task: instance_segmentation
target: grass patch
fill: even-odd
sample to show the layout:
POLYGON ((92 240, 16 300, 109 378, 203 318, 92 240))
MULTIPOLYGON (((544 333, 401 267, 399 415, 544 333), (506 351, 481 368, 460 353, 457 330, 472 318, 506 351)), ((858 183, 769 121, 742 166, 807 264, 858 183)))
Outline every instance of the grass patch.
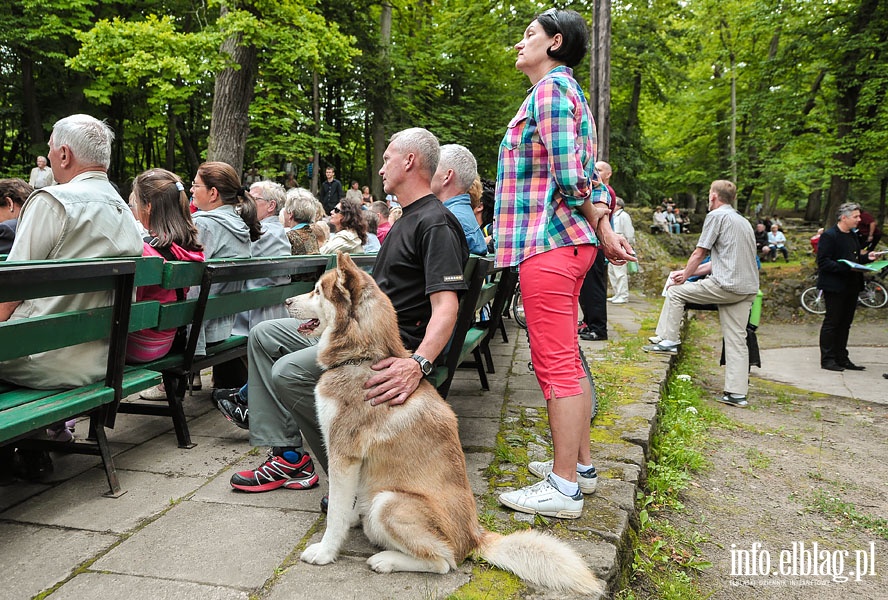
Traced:
POLYGON ((885 540, 888 540, 888 522, 885 518, 868 515, 858 510, 855 505, 823 490, 818 488, 814 493, 811 509, 825 516, 838 526, 843 526, 870 532, 885 540))
MULTIPOLYGON (((618 600, 637 600, 641 598, 655 598, 667 600, 697 600, 706 597, 694 583, 694 574, 712 565, 705 559, 700 548, 704 536, 696 531, 687 532, 670 526, 664 512, 683 509, 680 493, 689 486, 693 474, 707 465, 705 450, 710 441, 709 431, 713 426, 732 427, 732 422, 706 401, 707 392, 695 383, 689 373, 702 372, 700 353, 692 350, 697 344, 685 344, 672 371, 659 405, 658 427, 652 442, 652 458, 648 465, 648 476, 645 492, 640 492, 638 498, 640 527, 633 560, 632 587, 621 591, 614 597, 618 600)), ((688 341, 699 338, 702 326, 692 321, 685 336, 688 341)), ((758 461, 764 460, 764 456, 752 458, 758 461)))

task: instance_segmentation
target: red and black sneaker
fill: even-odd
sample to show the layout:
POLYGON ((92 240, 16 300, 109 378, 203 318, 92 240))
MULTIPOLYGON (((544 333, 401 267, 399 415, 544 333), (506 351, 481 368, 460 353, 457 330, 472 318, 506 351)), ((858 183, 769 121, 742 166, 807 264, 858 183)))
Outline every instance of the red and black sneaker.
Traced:
POLYGON ((233 488, 248 492, 262 492, 284 487, 291 489, 308 489, 318 484, 319 478, 314 469, 312 460, 308 454, 297 454, 298 460, 291 462, 281 456, 276 456, 270 451, 265 463, 257 469, 238 472, 231 477, 230 483, 233 488))

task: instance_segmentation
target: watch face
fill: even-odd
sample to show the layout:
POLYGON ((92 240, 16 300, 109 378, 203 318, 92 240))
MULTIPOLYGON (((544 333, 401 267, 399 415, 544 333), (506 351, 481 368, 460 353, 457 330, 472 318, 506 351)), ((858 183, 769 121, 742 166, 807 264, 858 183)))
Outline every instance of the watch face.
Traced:
POLYGON ((422 363, 421 364, 421 369, 424 375, 429 375, 432 371, 432 366, 431 362, 427 361, 426 361, 422 363))

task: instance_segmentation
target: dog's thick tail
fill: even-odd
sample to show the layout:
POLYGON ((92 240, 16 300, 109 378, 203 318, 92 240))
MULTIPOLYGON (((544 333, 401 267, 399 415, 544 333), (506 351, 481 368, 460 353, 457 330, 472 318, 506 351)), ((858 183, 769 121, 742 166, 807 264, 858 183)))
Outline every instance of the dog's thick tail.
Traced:
POLYGON ((478 550, 479 555, 493 565, 510 572, 529 582, 562 592, 573 592, 590 596, 603 593, 604 587, 601 581, 596 577, 577 553, 565 543, 550 535, 532 530, 523 530, 506 536, 484 530, 478 550))

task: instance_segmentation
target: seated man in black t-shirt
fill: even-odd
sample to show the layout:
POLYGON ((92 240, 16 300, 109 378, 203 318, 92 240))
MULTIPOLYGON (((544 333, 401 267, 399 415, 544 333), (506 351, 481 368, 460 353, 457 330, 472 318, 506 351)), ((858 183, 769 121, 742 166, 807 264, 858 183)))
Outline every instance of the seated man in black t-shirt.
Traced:
MULTIPOLYGON (((396 194, 404 214, 392 227, 378 255, 372 275, 382 291, 388 295, 398 315, 399 330, 406 347, 414 352, 413 358, 386 358, 372 367, 379 372, 367 382, 367 399, 373 406, 381 403, 400 404, 415 390, 451 337, 458 310, 458 293, 467 288, 462 275, 469 253, 460 223, 431 192, 430 183, 438 162, 439 146, 435 136, 423 129, 413 128, 394 135, 385 153, 381 174, 386 194, 396 194)), ((251 330, 248 343, 250 444, 272 447, 267 460, 259 468, 233 474, 230 485, 239 490, 259 492, 284 487, 296 490, 314 486, 318 480, 311 458, 304 452, 303 437, 325 471, 328 463, 315 408, 314 388, 322 371, 317 363, 317 339, 304 336, 297 331, 301 322, 295 319, 281 319, 262 322, 251 330)), ((219 398, 220 410, 226 415, 226 398, 219 398)))

